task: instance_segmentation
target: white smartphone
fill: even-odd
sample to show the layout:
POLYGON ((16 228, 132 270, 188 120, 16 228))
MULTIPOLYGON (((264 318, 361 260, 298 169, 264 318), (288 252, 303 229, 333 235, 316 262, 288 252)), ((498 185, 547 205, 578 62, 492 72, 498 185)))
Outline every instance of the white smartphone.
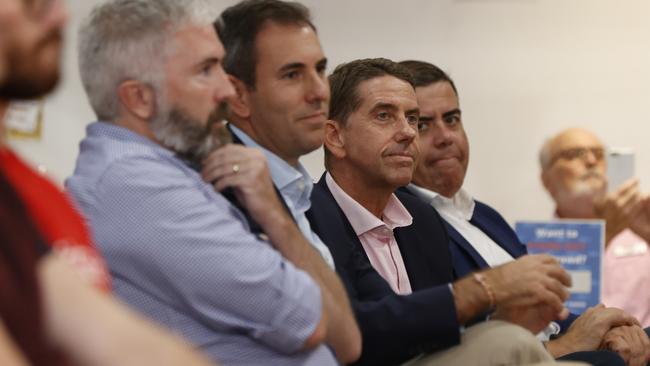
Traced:
POLYGON ((607 168, 608 190, 610 192, 614 191, 635 175, 635 152, 630 148, 609 148, 607 151, 607 168))

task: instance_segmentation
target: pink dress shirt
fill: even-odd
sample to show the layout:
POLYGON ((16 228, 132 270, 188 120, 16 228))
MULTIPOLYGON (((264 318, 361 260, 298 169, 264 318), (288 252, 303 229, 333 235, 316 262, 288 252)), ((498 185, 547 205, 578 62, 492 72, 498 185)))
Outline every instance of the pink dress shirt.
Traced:
POLYGON ((412 225, 412 217, 396 196, 392 194, 384 210, 380 219, 375 216, 341 189, 328 172, 326 178, 326 183, 335 200, 346 216, 352 227, 358 237, 371 264, 377 271, 390 285, 395 292, 402 295, 410 294, 412 292, 410 283, 400 251, 393 233, 394 228, 412 225))
POLYGON ((605 252, 603 268, 604 271, 602 301, 607 306, 620 308, 639 319, 643 327, 650 327, 650 249, 645 241, 628 228, 612 239, 605 252))

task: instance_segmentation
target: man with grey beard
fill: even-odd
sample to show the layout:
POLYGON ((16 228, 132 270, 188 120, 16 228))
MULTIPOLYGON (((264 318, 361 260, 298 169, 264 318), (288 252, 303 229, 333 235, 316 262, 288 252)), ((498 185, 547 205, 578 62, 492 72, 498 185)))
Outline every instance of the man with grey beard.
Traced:
POLYGON ((65 184, 85 214, 114 277, 114 290, 126 303, 182 335, 224 366, 263 363, 274 365, 333 365, 360 341, 332 343, 331 339, 357 327, 352 314, 332 293, 341 293, 341 283, 303 236, 278 199, 262 152, 231 143, 222 122, 225 100, 234 96, 234 90, 221 65, 225 51, 211 24, 216 16, 208 4, 197 0, 113 0, 95 8, 81 29, 79 55, 82 81, 99 121, 88 125, 87 136, 82 142, 74 174, 65 184), (261 228, 265 235, 254 235, 243 213, 218 192, 228 187, 233 198, 261 228), (208 184, 198 171, 206 154, 218 148, 208 184), (347 321, 333 324, 332 319, 339 319, 348 313, 347 321))
POLYGON ((606 164, 604 157, 605 146, 592 132, 578 128, 570 128, 560 132, 545 143, 540 152, 541 176, 544 186, 556 204, 556 216, 560 218, 587 219, 604 219, 606 223, 606 239, 603 266, 603 292, 602 301, 608 306, 621 308, 636 317, 644 327, 650 327, 650 270, 650 250, 647 244, 650 240, 650 198, 640 192, 638 179, 632 179, 606 195, 607 181, 605 176, 606 164))

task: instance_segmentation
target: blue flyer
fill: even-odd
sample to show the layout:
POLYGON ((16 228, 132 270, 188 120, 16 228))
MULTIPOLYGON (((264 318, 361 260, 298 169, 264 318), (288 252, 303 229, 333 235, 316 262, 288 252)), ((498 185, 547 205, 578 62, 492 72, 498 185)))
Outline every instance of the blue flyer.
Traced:
POLYGON ((604 243, 604 220, 555 220, 553 221, 524 221, 516 223, 515 229, 520 241, 526 245, 529 254, 547 253, 555 257, 570 274, 572 278, 571 294, 566 304, 567 308, 573 313, 582 314, 587 308, 600 304, 601 294, 602 263, 604 243))

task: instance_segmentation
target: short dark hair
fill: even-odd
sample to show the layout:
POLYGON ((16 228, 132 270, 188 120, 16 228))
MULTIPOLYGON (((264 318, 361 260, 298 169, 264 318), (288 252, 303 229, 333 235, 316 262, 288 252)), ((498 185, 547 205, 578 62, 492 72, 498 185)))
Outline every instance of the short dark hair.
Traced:
MULTIPOLYGON (((365 81, 384 76, 393 76, 408 83, 415 89, 415 84, 412 76, 408 69, 391 60, 383 58, 375 58, 373 59, 361 59, 342 64, 336 67, 332 74, 329 77, 331 96, 329 110, 329 119, 334 120, 343 125, 347 125, 347 120, 351 114, 359 108, 363 101, 361 96, 358 92, 359 85, 365 81)), ((331 155, 328 149, 324 146, 325 164, 325 169, 330 170, 331 166, 330 160, 331 155)))
POLYGON ((315 31, 317 31, 311 20, 309 10, 303 5, 296 2, 287 2, 276 0, 245 0, 226 9, 215 22, 214 26, 225 49, 226 53, 223 63, 225 71, 241 80, 250 88, 254 88, 256 79, 255 74, 257 59, 255 48, 255 41, 258 34, 267 23, 275 23, 283 25, 308 25, 315 31))
POLYGON ((415 87, 420 87, 427 86, 434 83, 441 82, 448 82, 451 86, 457 97, 458 93, 455 84, 448 74, 438 67, 430 63, 414 60, 399 61, 399 64, 407 68, 413 76, 415 84, 415 87))
POLYGON ((391 60, 383 58, 375 58, 371 59, 361 59, 342 64, 338 66, 329 77, 331 96, 329 110, 329 118, 337 121, 342 124, 345 124, 348 118, 362 103, 362 99, 358 92, 358 86, 365 81, 386 75, 393 76, 406 82, 415 88, 415 83, 411 74, 408 69, 391 60))

